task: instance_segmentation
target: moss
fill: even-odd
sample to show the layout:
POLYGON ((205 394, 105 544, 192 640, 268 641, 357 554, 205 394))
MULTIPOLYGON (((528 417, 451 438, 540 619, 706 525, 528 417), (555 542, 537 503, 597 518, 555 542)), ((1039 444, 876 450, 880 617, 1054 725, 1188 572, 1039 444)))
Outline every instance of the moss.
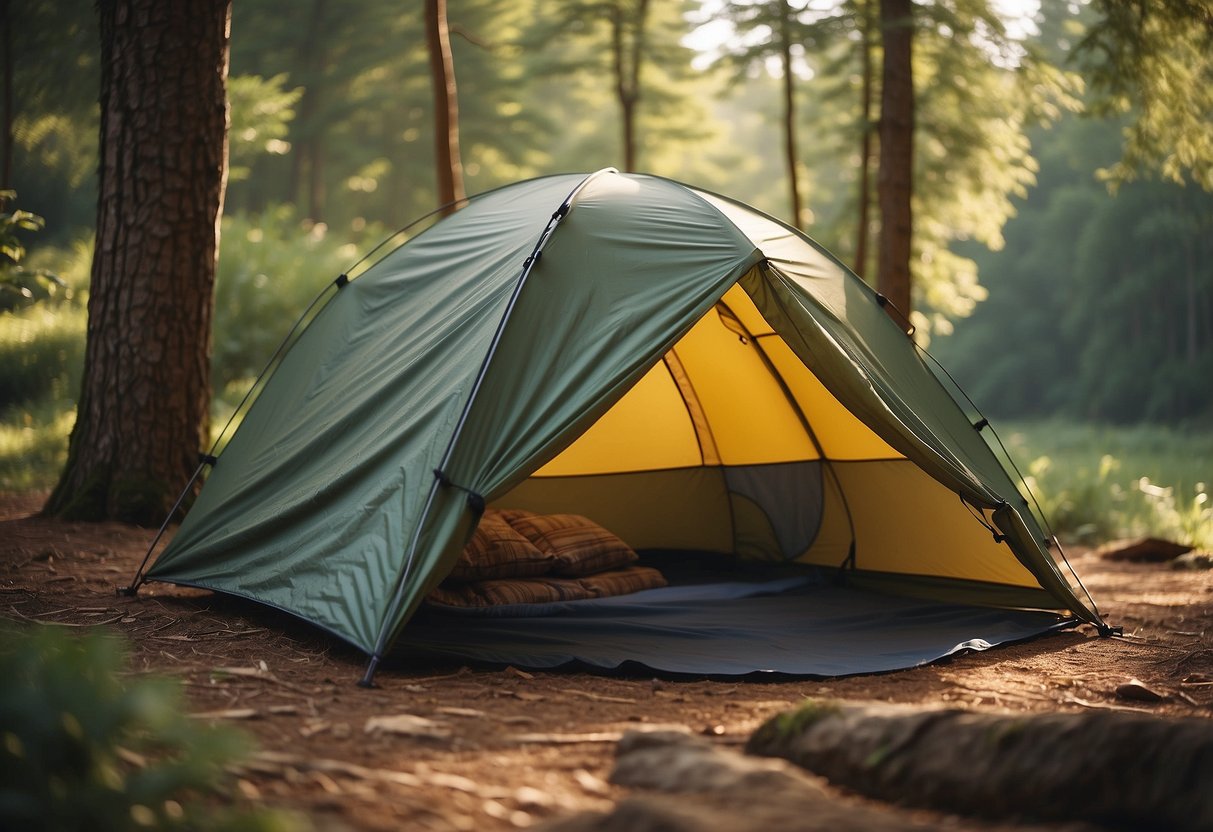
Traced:
MULTIPOLYGON (((73 489, 67 485, 67 471, 47 503, 45 512, 62 520, 93 522, 107 519, 107 504, 109 489, 109 480, 108 471, 95 471, 79 488, 73 489)), ((67 465, 70 471, 71 460, 67 465)))
POLYGON ((80 522, 96 522, 111 519, 146 527, 156 527, 164 520, 168 507, 165 496, 170 490, 162 481, 135 476, 114 477, 108 467, 94 470, 79 488, 71 488, 65 485, 66 477, 52 495, 45 509, 46 513, 67 521, 80 522))
POLYGON ((822 720, 841 713, 841 707, 837 702, 808 699, 794 710, 783 712, 771 718, 757 729, 746 746, 747 753, 766 754, 803 734, 813 725, 822 720))
POLYGON ((1009 719, 1007 720, 999 720, 988 728, 985 738, 988 745, 994 748, 1005 750, 1016 743, 1025 733, 1029 723, 1023 719, 1009 719))
POLYGON ((802 734, 812 725, 828 717, 841 713, 841 709, 837 702, 808 699, 795 710, 782 713, 776 716, 773 721, 778 732, 785 737, 795 736, 802 734))
POLYGON ((110 517, 120 521, 146 527, 154 527, 163 522, 168 508, 164 496, 172 490, 162 481, 142 477, 126 476, 119 478, 115 478, 111 485, 108 497, 110 517))
POLYGON ((893 750, 891 746, 887 744, 883 744, 869 754, 863 761, 863 766, 870 769, 878 767, 882 763, 889 757, 893 750))

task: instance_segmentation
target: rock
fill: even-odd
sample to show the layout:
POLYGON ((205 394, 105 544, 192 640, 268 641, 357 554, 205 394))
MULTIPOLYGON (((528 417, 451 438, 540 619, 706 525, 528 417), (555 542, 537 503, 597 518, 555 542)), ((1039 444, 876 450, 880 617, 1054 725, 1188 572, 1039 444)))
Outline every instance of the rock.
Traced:
POLYGON ((1192 547, 1159 538, 1143 538, 1133 541, 1119 541, 1106 545, 1098 550, 1099 556, 1107 560, 1124 561, 1163 562, 1170 561, 1190 551, 1192 547))

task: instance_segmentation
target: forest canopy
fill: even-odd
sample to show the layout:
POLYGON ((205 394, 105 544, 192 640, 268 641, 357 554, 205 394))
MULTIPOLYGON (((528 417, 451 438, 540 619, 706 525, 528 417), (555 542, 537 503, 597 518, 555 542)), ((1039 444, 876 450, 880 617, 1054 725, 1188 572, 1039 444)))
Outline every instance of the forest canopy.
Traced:
MULTIPOLYGON (((914 139, 912 273, 917 330, 978 401, 995 415, 1066 415, 1089 420, 1183 422, 1213 416, 1213 302, 1213 14, 1202 0, 1164 4, 1111 0, 1067 4, 936 0, 913 4, 914 139)), ((545 173, 629 166, 729 194, 800 226, 874 281, 875 187, 862 184, 875 173, 881 52, 874 0, 561 0, 447 0, 449 43, 457 93, 462 182, 468 194, 545 173)), ((297 287, 299 263, 324 238, 326 267, 373 245, 380 235, 438 207, 433 97, 423 4, 313 0, 290 8, 269 0, 236 0, 231 20, 229 170, 216 309, 215 390, 241 383, 275 339, 256 340, 259 329, 277 333, 321 283, 297 287), (278 288, 272 299, 257 291, 269 282, 278 288)), ((18 206, 46 219, 45 229, 22 238, 28 250, 91 238, 96 206, 99 37, 91 9, 60 0, 7 4, 5 169, 18 206)))

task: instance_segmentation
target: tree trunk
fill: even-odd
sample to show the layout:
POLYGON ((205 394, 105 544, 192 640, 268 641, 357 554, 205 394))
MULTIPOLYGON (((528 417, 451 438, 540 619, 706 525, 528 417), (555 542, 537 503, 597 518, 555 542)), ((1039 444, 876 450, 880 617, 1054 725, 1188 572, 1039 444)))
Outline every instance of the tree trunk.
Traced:
MULTIPOLYGON (((881 227, 876 288, 906 317, 911 313, 911 284, 910 271, 912 228, 911 198, 912 194, 914 107, 911 55, 913 32, 912 0, 880 0, 880 22, 884 49, 879 130, 880 158, 877 184, 881 227)), ((895 320, 899 315, 890 310, 895 320)))
POLYGON ((860 171, 858 201, 858 222, 854 271, 860 277, 866 279, 868 240, 870 224, 871 186, 870 180, 872 155, 872 130, 871 113, 873 72, 872 59, 872 27, 871 0, 865 0, 862 6, 862 35, 861 50, 862 78, 861 96, 862 102, 860 171))
POLYGON ((164 3, 157 0, 100 0, 101 124, 97 235, 91 275, 84 377, 67 465, 44 510, 71 519, 116 519, 145 524, 158 523, 194 473, 208 425, 210 331, 220 215, 226 180, 226 101, 230 0, 194 0, 188 3, 164 3))
POLYGON ((298 59, 304 68, 303 91, 299 104, 297 116, 292 126, 293 143, 287 201, 307 206, 307 218, 318 222, 323 220, 325 194, 321 177, 323 170, 321 144, 322 128, 318 121, 319 98, 323 83, 325 60, 324 32, 326 8, 326 0, 313 0, 305 36, 299 48, 298 59))
POLYGON ((1006 821, 1026 817, 1036 821, 1086 822, 1126 829, 1207 830, 1213 828, 1213 791, 1205 787, 1213 776, 1213 725, 1207 719, 1162 717, 1152 714, 1099 711, 1081 713, 1003 714, 884 705, 856 705, 827 701, 809 701, 798 709, 772 717, 753 734, 745 747, 748 754, 785 758, 829 780, 831 784, 884 802, 1006 821))
POLYGON ((459 118, 456 82, 447 21, 447 0, 425 0, 426 37, 429 54, 434 103, 434 125, 435 157, 439 204, 446 207, 443 214, 450 214, 456 209, 452 203, 465 198, 459 142, 459 118))
POLYGON ((798 172, 798 155, 795 126, 796 119, 793 70, 792 66, 790 20, 791 11, 786 0, 782 0, 779 10, 780 16, 780 29, 779 33, 783 78, 784 132, 785 155, 788 173, 789 192, 791 207, 792 224, 797 228, 802 228, 802 205, 799 191, 798 172))
MULTIPOLYGON (((14 70, 12 36, 12 18, 9 0, 0 0, 0 47, 3 51, 2 81, 3 87, 3 121, 0 125, 0 181, 0 190, 7 190, 12 188, 13 127, 13 78, 14 70)), ((0 196, 0 208, 3 208, 5 200, 0 196)))
POLYGON ((625 172, 635 172, 637 165, 636 112, 640 97, 640 77, 644 48, 644 39, 647 22, 648 0, 639 0, 631 14, 622 2, 611 7, 612 51, 617 100, 620 105, 624 167, 625 172), (629 27, 631 31, 630 44, 628 34, 629 27))

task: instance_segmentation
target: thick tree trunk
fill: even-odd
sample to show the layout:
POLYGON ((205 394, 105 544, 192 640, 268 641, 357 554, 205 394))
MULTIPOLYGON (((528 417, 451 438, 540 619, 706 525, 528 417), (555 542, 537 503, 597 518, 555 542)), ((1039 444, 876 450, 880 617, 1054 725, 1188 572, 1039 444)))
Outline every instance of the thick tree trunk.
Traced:
POLYGON ((456 81, 447 20, 447 0, 425 0, 426 37, 429 54, 434 104, 434 127, 435 157, 439 204, 447 207, 443 212, 450 215, 456 208, 452 203, 465 198, 459 142, 459 114, 456 81))
POLYGON ((194 0, 188 3, 164 3, 157 0, 101 0, 101 132, 97 236, 91 276, 84 378, 68 463, 45 511, 74 519, 113 518, 150 525, 159 522, 194 472, 207 433, 210 337, 218 232, 226 176, 226 85, 230 0, 194 0))
POLYGON ((1213 775, 1213 725, 1206 719, 1157 717, 1150 714, 1100 711, 1083 713, 1003 714, 809 701, 799 709, 773 717, 752 735, 745 750, 751 754, 785 758, 845 789, 888 802, 1003 820, 1015 818, 1106 824, 1123 829, 1207 830, 1213 828, 1213 791, 1206 787, 1213 775))
POLYGON ((911 208, 913 160, 914 98, 911 58, 913 31, 912 0, 880 0, 880 21, 884 50, 879 131, 880 159, 878 178, 878 196, 881 226, 876 289, 907 317, 911 310, 911 284, 910 271, 912 228, 912 212, 911 208))
POLYGON ((796 228, 802 228, 802 205, 798 177, 798 155, 796 133, 795 87, 792 63, 790 21, 791 11, 786 0, 780 3, 780 28, 779 32, 783 78, 784 130, 785 158, 787 166, 792 223, 796 228))
POLYGON ((867 0, 862 7, 863 15, 861 53, 862 77, 861 98, 862 102, 860 168, 858 202, 858 223, 854 272, 866 280, 868 241, 870 225, 872 142, 872 129, 871 114, 873 73, 872 56, 873 49, 872 34, 873 24, 872 19, 871 0, 867 0))

